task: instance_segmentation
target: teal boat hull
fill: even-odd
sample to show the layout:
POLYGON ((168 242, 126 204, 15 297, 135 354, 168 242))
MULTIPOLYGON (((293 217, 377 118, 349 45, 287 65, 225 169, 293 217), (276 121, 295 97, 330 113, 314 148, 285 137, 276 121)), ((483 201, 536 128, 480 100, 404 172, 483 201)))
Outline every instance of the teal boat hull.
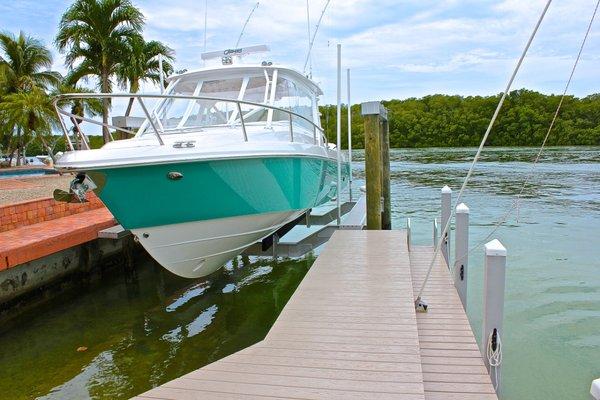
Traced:
MULTIPOLYGON (((99 185, 96 192, 123 227, 133 229, 246 215, 309 209, 334 199, 337 194, 337 164, 335 160, 305 157, 272 157, 268 158, 242 158, 113 168, 91 171, 87 174, 99 185), (178 173, 182 177, 178 179, 168 178, 170 173, 178 173)), ((349 168, 348 163, 343 163, 342 186, 346 185, 349 168)))

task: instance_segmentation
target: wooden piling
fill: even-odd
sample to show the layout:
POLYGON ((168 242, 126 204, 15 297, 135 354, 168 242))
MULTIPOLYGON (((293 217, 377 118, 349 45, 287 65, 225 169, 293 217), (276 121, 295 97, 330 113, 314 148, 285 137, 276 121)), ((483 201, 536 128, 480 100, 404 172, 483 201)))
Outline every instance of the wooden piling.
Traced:
POLYGON ((390 171, 389 133, 389 123, 386 114, 385 117, 381 119, 381 147, 382 169, 382 195, 383 199, 382 222, 382 229, 387 230, 391 230, 391 204, 390 171))
POLYGON ((367 195, 367 230, 391 229, 391 215, 389 160, 389 138, 387 120, 387 112, 380 102, 367 102, 361 104, 361 112, 364 120, 365 154, 365 168, 367 195), (387 205, 387 212, 384 213, 387 205))

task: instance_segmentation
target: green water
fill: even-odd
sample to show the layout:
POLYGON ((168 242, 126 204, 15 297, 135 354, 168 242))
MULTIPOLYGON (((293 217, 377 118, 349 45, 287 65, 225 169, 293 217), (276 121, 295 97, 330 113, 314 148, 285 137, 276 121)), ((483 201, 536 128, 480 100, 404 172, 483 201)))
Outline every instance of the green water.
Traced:
POLYGON ((17 325, 0 335, 0 399, 83 399, 87 398, 106 399, 128 398, 257 342, 262 339, 312 263, 313 257, 298 261, 276 263, 260 260, 245 264, 238 260, 208 279, 192 281, 176 277, 146 258, 137 261, 138 279, 132 283, 127 283, 123 274, 115 270, 110 279, 83 287, 75 293, 70 293, 20 318, 17 325), (84 352, 76 352, 81 345, 89 348, 84 352))
MULTIPOLYGON (((127 398, 254 343, 262 338, 312 263, 312 258, 274 262, 267 259, 255 259, 245 263, 239 259, 208 279, 193 281, 175 278, 146 258, 137 260, 138 280, 127 284, 123 273, 112 272, 110 279, 85 285, 25 314, 0 332, 0 397, 12 399, 40 398, 63 399, 96 398, 100 399, 127 398), (75 351, 80 346, 89 347, 84 353, 75 351)), ((519 208, 518 221, 514 216, 495 234, 508 248, 503 377, 501 395, 502 399, 587 399, 591 380, 600 376, 600 240, 597 236, 600 224, 600 148, 551 148, 546 152, 519 208)), ((439 212, 439 189, 446 183, 457 192, 475 149, 428 149, 424 150, 393 150, 392 155, 392 199, 394 226, 401 229, 407 217, 412 219, 413 239, 418 244, 431 244, 432 220, 439 212)), ((471 245, 479 242, 510 205, 530 170, 535 149, 495 149, 486 151, 464 199, 471 209, 471 245)), ((477 249, 470 257, 468 313, 478 337, 481 324, 483 250, 477 249)), ((363 185, 362 152, 355 152, 356 185, 363 185)))

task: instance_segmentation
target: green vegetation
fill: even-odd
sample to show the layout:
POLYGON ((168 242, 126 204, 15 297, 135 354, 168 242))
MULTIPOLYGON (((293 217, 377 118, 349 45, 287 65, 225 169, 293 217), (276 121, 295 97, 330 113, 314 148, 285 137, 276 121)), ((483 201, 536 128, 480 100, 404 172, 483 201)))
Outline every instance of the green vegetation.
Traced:
MULTIPOLYGON (((143 37, 144 18, 140 10, 133 6, 129 0, 75 0, 62 16, 55 43, 58 49, 64 54, 68 73, 65 78, 51 69, 53 62, 50 50, 40 41, 21 32, 18 37, 8 32, 0 33, 0 154, 8 154, 11 159, 16 156, 17 166, 21 161, 21 156, 27 152, 37 154, 46 153, 52 156, 57 151, 64 151, 65 145, 63 140, 51 133, 58 129, 58 119, 53 109, 52 96, 62 93, 92 92, 88 89, 77 85, 90 77, 101 92, 112 92, 113 82, 118 82, 123 89, 136 93, 142 81, 159 82, 158 56, 164 57, 163 68, 168 76, 173 70, 174 51, 162 43, 155 41, 146 42, 143 37)), ((66 100, 60 106, 70 108, 72 114, 80 117, 102 115, 104 123, 108 123, 108 113, 111 103, 107 100, 66 100)), ((109 129, 103 128, 103 143, 109 140, 109 129)), ((72 121, 75 130, 82 120, 74 117, 72 121)), ((94 138, 93 147, 100 147, 94 138)), ((76 134, 74 140, 78 146, 76 134)))
MULTIPOLYGON (((90 88, 82 87, 80 83, 89 79, 102 92, 111 92, 115 84, 132 93, 138 92, 142 81, 159 82, 159 57, 163 57, 163 68, 167 76, 173 72, 174 51, 160 42, 145 40, 143 36, 144 16, 129 0, 75 0, 62 16, 55 41, 56 47, 64 54, 68 74, 64 77, 52 70, 53 60, 50 50, 40 41, 21 32, 16 36, 8 32, 0 33, 0 154, 8 154, 12 158, 16 156, 18 165, 24 153, 46 153, 52 156, 56 152, 65 150, 64 140, 52 134, 59 129, 51 98, 59 93, 92 92, 90 88)), ((395 147, 461 147, 478 145, 500 96, 468 96, 432 95, 421 98, 383 101, 389 112, 390 126, 390 146, 395 147)), ((488 142, 489 146, 540 146, 561 97, 522 89, 514 91, 509 95, 488 142)), ((600 145, 600 93, 581 98, 567 96, 548 145, 600 145)), ((60 106, 69 109, 74 116, 91 117, 102 115, 104 124, 108 123, 110 101, 105 100, 65 100, 60 106)), ((364 148, 363 126, 359 104, 352 107, 352 134, 354 148, 364 148)), ((330 141, 335 142, 335 105, 320 106, 323 126, 330 141)), ((101 138, 90 136, 90 147, 97 148, 108 141, 110 133, 104 126, 101 138)), ((76 131, 83 119, 72 117, 73 141, 79 147, 76 131)), ((346 147, 346 110, 344 106, 342 122, 343 147, 346 147)), ((130 115, 133 102, 131 98, 125 114, 130 115)))
POLYGON ((8 33, 0 33, 0 50, 4 53, 0 57, 0 146, 11 154, 16 153, 18 162, 29 142, 52 133, 46 119, 49 105, 49 100, 45 94, 48 89, 60 82, 60 74, 48 70, 52 65, 52 57, 50 51, 38 40, 28 36, 21 32, 18 36, 8 33))
MULTIPOLYGON (((471 96, 467 97, 443 95, 431 95, 419 99, 393 100, 382 102, 388 110, 390 125, 390 147, 455 147, 478 146, 498 102, 500 96, 471 96)), ((546 95, 533 91, 522 89, 510 93, 489 138, 487 146, 538 146, 542 143, 561 97, 554 95, 546 95)), ((600 145, 600 93, 581 98, 569 96, 565 99, 559 116, 548 141, 548 145, 600 145)), ((322 123, 329 141, 335 142, 336 132, 336 105, 328 105, 320 107, 322 123)), ((364 130, 359 104, 351 107, 352 119, 352 132, 353 148, 364 148, 364 130)), ((343 107, 342 129, 343 147, 347 147, 346 107, 343 107)))

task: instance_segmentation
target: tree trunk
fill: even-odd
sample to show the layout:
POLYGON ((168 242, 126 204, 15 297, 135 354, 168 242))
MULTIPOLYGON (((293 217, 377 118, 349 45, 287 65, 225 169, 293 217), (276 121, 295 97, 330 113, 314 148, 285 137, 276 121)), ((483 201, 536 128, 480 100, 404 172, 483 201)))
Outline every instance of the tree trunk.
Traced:
POLYGON ((21 164, 21 152, 22 142, 21 129, 19 126, 17 129, 17 144, 16 148, 17 156, 16 166, 20 166, 21 164))
MULTIPOLYGON (((139 83, 136 79, 130 83, 130 92, 133 93, 137 93, 139 89, 139 83)), ((127 117, 130 115, 133 105, 134 101, 134 97, 131 97, 129 100, 128 106, 126 110, 125 116, 127 117)))
POLYGON ((39 136, 39 137, 42 142, 43 146, 45 147, 48 154, 52 160, 53 164, 56 162, 55 157, 51 147, 49 146, 47 141, 46 141, 42 135, 39 136))
MULTIPOLYGON (((106 125, 108 124, 108 120, 109 98, 102 98, 103 118, 103 130, 102 128, 103 136, 103 140, 106 145, 110 140, 110 134, 109 129, 106 125)), ((109 89, 109 77, 107 72, 103 70, 101 77, 101 89, 103 93, 108 93, 109 89)))
POLYGON ((134 101, 134 99, 132 96, 129 100, 127 108, 125 113, 125 117, 128 117, 130 115, 134 101))

